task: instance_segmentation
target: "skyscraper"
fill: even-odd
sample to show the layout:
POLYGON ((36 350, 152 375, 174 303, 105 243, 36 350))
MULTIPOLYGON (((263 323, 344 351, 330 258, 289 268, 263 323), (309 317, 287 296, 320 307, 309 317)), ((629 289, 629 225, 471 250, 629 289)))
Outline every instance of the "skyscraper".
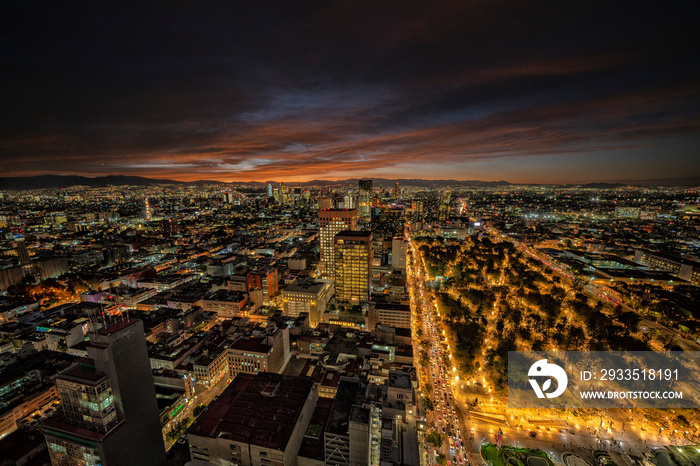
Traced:
POLYGON ((449 216, 449 207, 451 199, 451 192, 442 192, 440 195, 440 202, 438 208, 438 221, 442 222, 446 221, 449 216))
POLYGON ((273 197, 273 188, 272 184, 268 184, 267 187, 267 197, 273 197))
POLYGON ((344 198, 345 208, 350 209, 351 209, 355 208, 356 201, 354 196, 353 193, 349 192, 348 194, 344 196, 344 198))
POLYGON ((287 204, 289 202, 290 196, 290 190, 289 186, 286 186, 282 184, 284 183, 280 183, 280 188, 279 186, 280 194, 279 203, 283 204, 287 204))
POLYGON ((397 199, 399 198, 400 191, 399 188, 399 182, 395 182, 394 189, 394 198, 397 199))
POLYGON ((334 237, 335 255, 335 281, 336 299, 340 302, 359 304, 367 302, 369 298, 372 275, 372 261, 373 257, 372 244, 372 232, 366 231, 341 231, 334 237))
POLYGON ((358 206, 358 212, 359 218, 369 222, 370 219, 371 208, 372 194, 372 179, 359 179, 358 206))
POLYGON ((166 461, 155 391, 142 321, 125 317, 115 321, 90 336, 90 342, 87 347, 88 357, 78 364, 72 366, 57 377, 57 386, 63 407, 63 416, 54 418, 45 424, 45 435, 53 465, 99 465, 103 466, 144 464, 153 465, 164 465, 166 461))
POLYGON ((357 211, 353 209, 349 210, 343 209, 327 209, 319 211, 320 260, 321 278, 328 279, 334 279, 334 263, 335 259, 334 244, 334 238, 337 233, 344 230, 357 230, 357 211))
POLYGON ((145 198, 144 207, 144 218, 149 222, 152 218, 152 213, 148 198, 145 198))
POLYGON ((407 244, 404 238, 392 238, 392 258, 391 265, 394 270, 405 270, 406 268, 407 244))

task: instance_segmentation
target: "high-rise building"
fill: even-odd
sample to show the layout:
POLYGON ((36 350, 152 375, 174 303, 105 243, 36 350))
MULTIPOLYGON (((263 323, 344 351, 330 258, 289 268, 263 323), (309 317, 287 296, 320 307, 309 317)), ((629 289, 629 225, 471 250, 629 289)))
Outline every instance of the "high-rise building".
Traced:
POLYGON ((279 291, 278 274, 277 268, 271 267, 263 267, 254 270, 248 273, 246 278, 247 280, 248 290, 255 289, 261 289, 262 291, 263 304, 266 305, 270 304, 271 298, 279 291))
POLYGON ((323 197, 325 198, 320 198, 318 202, 319 206, 319 210, 324 210, 333 208, 333 199, 329 197, 323 197))
POLYGON ((372 179, 359 179, 358 206, 358 214, 359 218, 368 221, 370 220, 372 196, 373 194, 372 183, 372 179))
POLYGON ((328 279, 334 279, 334 263, 335 259, 334 244, 334 238, 340 231, 357 229, 357 211, 353 209, 328 209, 319 211, 320 262, 320 266, 321 278, 328 279))
POLYGON ((345 208, 350 209, 356 208, 355 204, 356 204, 354 195, 352 193, 348 193, 345 197, 344 195, 344 200, 345 208))
POLYGON ((152 213, 148 198, 145 198, 144 207, 144 216, 146 221, 150 221, 152 218, 152 213))
POLYGON ((334 237, 335 255, 335 289, 336 301, 354 304, 364 303, 368 301, 371 287, 373 250, 372 245, 372 232, 366 231, 341 231, 334 237))
POLYGON ((394 189, 394 198, 397 199, 399 198, 400 193, 399 186, 399 182, 395 182, 394 189))
POLYGON ((272 184, 268 184, 267 187, 267 197, 273 197, 273 188, 272 184))
POLYGON ((177 220, 172 218, 170 218, 161 220, 160 225, 161 233, 165 236, 169 236, 175 234, 179 231, 179 226, 177 220))
POLYGON ((440 202, 438 208, 438 221, 445 222, 449 216, 449 208, 451 197, 451 192, 444 192, 440 194, 440 202))
POLYGON ((88 357, 78 364, 72 366, 58 376, 56 382, 63 407, 63 416, 54 418, 47 422, 44 430, 52 462, 54 466, 97 465, 103 466, 144 464, 155 465, 165 465, 166 459, 155 389, 142 321, 126 317, 115 321, 91 335, 87 349, 88 357))
POLYGON ((273 188, 272 195, 273 198, 275 203, 280 203, 280 189, 278 188, 273 188))
POLYGON ((403 235, 404 225, 404 216, 403 209, 399 208, 380 208, 372 210, 372 215, 371 220, 372 226, 372 230, 377 238, 391 238, 403 235))
POLYGON ((227 204, 231 204, 240 205, 240 203, 239 194, 234 191, 227 191, 222 193, 222 198, 224 203, 227 204))
POLYGON ((283 185, 283 183, 280 183, 279 192, 280 190, 279 202, 282 204, 287 204, 290 200, 291 196, 290 195, 290 187, 288 186, 283 185))
POLYGON ((404 238, 392 238, 392 256, 391 265, 394 270, 405 270, 406 266, 407 244, 404 238))

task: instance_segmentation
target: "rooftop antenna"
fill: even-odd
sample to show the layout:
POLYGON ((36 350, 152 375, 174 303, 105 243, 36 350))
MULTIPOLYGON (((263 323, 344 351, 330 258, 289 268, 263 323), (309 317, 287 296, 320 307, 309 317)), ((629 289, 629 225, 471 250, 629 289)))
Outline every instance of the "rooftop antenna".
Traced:
POLYGON ((94 310, 88 309, 88 314, 89 324, 88 335, 96 333, 95 324, 94 319, 96 318, 94 310))

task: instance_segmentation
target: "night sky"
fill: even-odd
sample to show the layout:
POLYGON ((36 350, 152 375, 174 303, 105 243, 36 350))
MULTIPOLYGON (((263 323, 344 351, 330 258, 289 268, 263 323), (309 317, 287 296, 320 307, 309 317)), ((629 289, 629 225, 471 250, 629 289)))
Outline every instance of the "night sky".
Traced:
POLYGON ((294 1, 40 2, 24 0, 4 3, 0 18, 1 75, 0 176, 26 176, 51 173, 88 175, 124 174, 184 180, 260 180, 296 181, 356 177, 469 179, 567 183, 628 180, 700 175, 700 2, 503 1, 294 1))

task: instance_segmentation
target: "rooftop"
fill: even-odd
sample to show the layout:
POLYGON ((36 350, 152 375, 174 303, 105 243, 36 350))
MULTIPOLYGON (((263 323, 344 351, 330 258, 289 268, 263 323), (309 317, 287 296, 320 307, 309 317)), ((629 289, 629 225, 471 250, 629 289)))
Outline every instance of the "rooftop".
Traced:
POLYGON ((106 433, 91 430, 81 427, 69 424, 65 422, 65 418, 62 413, 61 413, 49 419, 44 423, 44 430, 47 435, 55 435, 55 433, 62 433, 72 435, 81 438, 94 441, 103 441, 114 433, 123 425, 124 421, 120 421, 106 433))
POLYGON ((319 398, 308 428, 297 456, 301 457, 317 459, 323 462, 324 458, 324 433, 333 404, 333 400, 328 398, 319 398))
POLYGON ((57 377, 61 379, 84 384, 96 385, 108 377, 104 373, 97 371, 94 364, 94 360, 86 358, 83 361, 68 368, 57 377))
POLYGON ((358 397, 364 395, 365 385, 360 379, 344 379, 340 381, 327 426, 326 431, 333 434, 348 435, 348 430, 351 411, 358 397))
POLYGON ((402 389, 411 389, 411 376, 407 373, 400 372, 394 371, 389 371, 389 386, 402 389))
POLYGON ((336 234, 335 238, 347 239, 356 240, 370 240, 372 236, 372 231, 363 231, 345 230, 336 234))
POLYGON ((233 350, 246 351, 259 353, 263 353, 267 354, 272 347, 266 343, 267 337, 257 337, 253 338, 242 338, 237 340, 229 346, 233 350))
POLYGON ((127 316, 124 316, 117 318, 111 322, 108 322, 106 326, 102 328, 98 331, 98 334, 106 336, 112 335, 129 326, 134 324, 139 321, 136 319, 130 318, 127 316))
POLYGON ((282 375, 264 372, 256 375, 248 374, 239 374, 234 380, 189 431, 190 435, 214 438, 225 438, 230 440, 278 450, 284 450, 306 402, 313 389, 313 381, 307 378, 282 375))
POLYGON ((213 293, 206 295, 204 298, 205 301, 218 301, 239 303, 246 300, 244 294, 238 291, 232 291, 225 289, 220 289, 213 293))
POLYGON ((325 281, 320 281, 309 279, 302 280, 296 279, 289 285, 284 289, 284 292, 294 292, 317 293, 319 292, 329 283, 325 281))

